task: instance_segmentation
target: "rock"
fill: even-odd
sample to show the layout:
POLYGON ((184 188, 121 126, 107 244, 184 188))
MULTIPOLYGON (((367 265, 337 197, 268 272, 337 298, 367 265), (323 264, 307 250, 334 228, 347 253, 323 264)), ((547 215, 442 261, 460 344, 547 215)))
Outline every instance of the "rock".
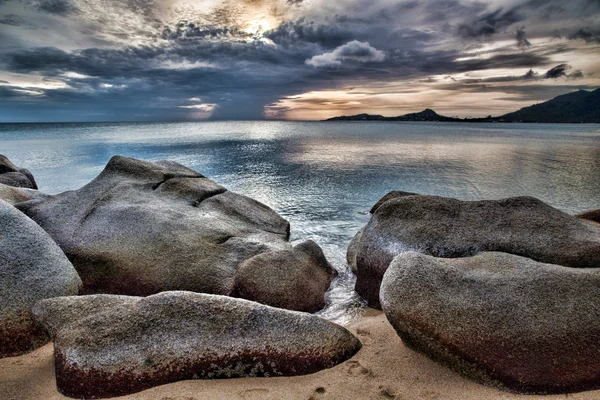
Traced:
POLYGON ((596 209, 598 210, 593 210, 585 211, 576 215, 575 216, 582 219, 593 221, 599 223, 600 223, 600 209, 596 209))
POLYGON ((379 288, 383 274, 394 257, 405 251, 416 251, 438 257, 465 257, 484 251, 499 251, 524 256, 539 261, 577 268, 600 267, 600 227, 593 223, 576 218, 551 207, 537 199, 529 197, 517 197, 500 200, 466 201, 433 196, 410 195, 390 198, 377 208, 365 228, 356 247, 357 280, 356 291, 367 300, 371 306, 378 306, 379 288))
POLYGON ((56 376, 58 390, 65 395, 77 398, 99 398, 125 395, 166 383, 189 379, 247 377, 262 376, 284 376, 308 374, 333 366, 348 359, 360 349, 360 341, 345 329, 314 315, 274 308, 245 300, 222 296, 184 292, 165 292, 145 298, 107 295, 64 297, 41 301, 33 308, 36 319, 46 327, 54 339, 56 376))
POLYGON ((170 290, 181 290, 226 295, 231 295, 236 284, 236 293, 254 294, 254 287, 244 288, 244 283, 258 280, 273 282, 272 273, 279 277, 281 284, 255 296, 261 301, 274 300, 274 305, 285 304, 291 309, 307 311, 324 302, 325 293, 332 279, 331 273, 323 273, 325 267, 321 258, 307 256, 305 251, 294 248, 288 243, 290 224, 262 203, 229 191, 195 171, 174 162, 149 162, 117 156, 112 158, 100 175, 83 188, 52 197, 21 203, 16 206, 43 227, 63 249, 82 277, 86 293, 104 293, 143 296, 170 290), (259 265, 260 261, 269 262, 274 254, 289 256, 291 261, 279 264, 279 269, 259 265), (236 278, 240 265, 260 254, 272 254, 251 261, 254 272, 244 269, 244 278, 236 278), (312 288, 309 292, 287 292, 298 289, 312 288), (298 270, 311 274, 302 275, 298 270))
POLYGON ((48 342, 48 337, 39 326, 34 323, 30 308, 39 300, 57 296, 76 295, 82 283, 75 270, 64 254, 43 229, 8 203, 0 200, 0 357, 14 356, 28 352, 48 342))
POLYGON ((23 189, 3 184, 0 183, 0 200, 3 200, 9 204, 13 204, 29 200, 33 197, 31 196, 23 189))
POLYGON ((0 154, 0 184, 4 184, 10 186, 34 189, 38 189, 37 184, 33 176, 29 170, 15 166, 6 156, 0 154))
POLYGON ((292 249, 267 252, 259 254, 241 263, 236 276, 232 295, 238 297, 285 309, 300 309, 307 312, 317 312, 325 306, 323 293, 327 291, 334 274, 320 247, 314 241, 307 241, 296 246, 292 249))
POLYGON ((381 305, 388 319, 406 345, 429 356, 464 375, 489 385, 524 393, 566 393, 600 388, 600 269, 577 269, 541 263, 519 256, 503 253, 482 253, 473 257, 452 259, 443 259, 408 251, 394 259, 384 276, 381 288, 381 305))
POLYGON ((419 196, 420 194, 410 192, 400 191, 391 191, 385 195, 371 208, 370 212, 371 214, 375 213, 378 208, 387 201, 392 199, 416 195, 419 196))
POLYGON ((365 227, 362 227, 356 234, 352 239, 349 244, 347 251, 346 258, 347 262, 350 266, 351 269, 354 274, 357 274, 356 257, 357 252, 361 237, 364 231, 365 227))

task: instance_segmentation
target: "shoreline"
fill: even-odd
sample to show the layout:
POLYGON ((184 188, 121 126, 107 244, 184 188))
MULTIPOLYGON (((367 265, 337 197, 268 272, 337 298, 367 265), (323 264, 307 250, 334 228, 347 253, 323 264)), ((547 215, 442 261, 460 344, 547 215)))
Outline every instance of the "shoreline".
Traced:
MULTIPOLYGON (((353 358, 332 368, 303 376, 266 378, 245 378, 210 380, 189 380, 158 386, 144 391, 113 399, 160 400, 197 400, 210 399, 271 400, 374 399, 410 400, 416 399, 433 400, 451 399, 464 400, 523 399, 542 399, 565 398, 583 400, 600 399, 600 390, 558 395, 519 395, 487 387, 463 377, 420 354, 405 347, 381 311, 368 308, 346 327, 361 340, 363 347, 353 358)), ((26 400, 43 399, 50 400, 69 399, 57 392, 54 371, 52 342, 26 355, 0 359, 0 398, 7 400, 26 400)))

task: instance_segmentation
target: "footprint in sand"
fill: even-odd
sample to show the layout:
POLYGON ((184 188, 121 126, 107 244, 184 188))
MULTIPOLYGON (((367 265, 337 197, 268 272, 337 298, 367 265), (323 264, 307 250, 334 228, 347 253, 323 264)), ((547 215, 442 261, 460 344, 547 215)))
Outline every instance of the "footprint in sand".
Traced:
POLYGON ((353 376, 359 376, 364 375, 373 376, 372 371, 368 368, 362 365, 359 361, 353 360, 346 362, 348 369, 347 371, 348 375, 353 376))
POLYGON ((359 336, 370 336, 370 331, 367 329, 362 328, 358 328, 357 331, 356 331, 359 336))

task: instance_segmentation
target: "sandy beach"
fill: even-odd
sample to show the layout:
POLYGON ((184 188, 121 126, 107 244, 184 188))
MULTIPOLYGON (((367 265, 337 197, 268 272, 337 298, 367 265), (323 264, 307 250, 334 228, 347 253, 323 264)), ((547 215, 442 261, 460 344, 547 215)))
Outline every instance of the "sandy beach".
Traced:
MULTIPOLYGON (((544 399, 557 398, 580 399, 600 399, 600 390, 572 394, 549 396, 530 396, 507 393, 475 383, 462 377, 404 346, 380 310, 367 309, 362 316, 350 324, 349 329, 360 338, 363 347, 355 357, 333 368, 305 376, 274 378, 252 378, 244 379, 183 381, 154 388, 117 399, 195 400, 214 399, 264 400, 295 399, 313 400, 330 399, 387 399, 408 400, 419 399, 436 400, 447 399, 474 400, 497 399, 544 399)), ((48 344, 33 352, 19 357, 0 359, 0 398, 4 400, 68 399, 57 392, 54 374, 52 344, 48 344)))

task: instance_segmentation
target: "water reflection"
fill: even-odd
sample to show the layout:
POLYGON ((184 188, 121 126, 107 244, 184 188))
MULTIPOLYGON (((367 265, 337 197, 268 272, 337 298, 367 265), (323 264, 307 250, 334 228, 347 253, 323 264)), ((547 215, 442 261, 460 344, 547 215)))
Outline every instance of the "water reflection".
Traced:
POLYGON ((177 161, 199 171, 231 189, 266 203, 292 223, 292 241, 312 239, 321 245, 339 274, 329 293, 329 306, 321 315, 343 323, 363 305, 352 289, 354 277, 348 270, 345 260, 345 249, 352 236, 368 219, 369 207, 389 190, 402 190, 468 199, 497 198, 520 195, 532 195, 570 213, 600 207, 600 130, 598 125, 444 124, 436 123, 328 123, 252 122, 206 122, 202 123, 72 124, 0 125, 0 151, 18 164, 32 169, 42 191, 56 193, 80 187, 95 177, 114 154, 151 160, 168 159, 177 161))

